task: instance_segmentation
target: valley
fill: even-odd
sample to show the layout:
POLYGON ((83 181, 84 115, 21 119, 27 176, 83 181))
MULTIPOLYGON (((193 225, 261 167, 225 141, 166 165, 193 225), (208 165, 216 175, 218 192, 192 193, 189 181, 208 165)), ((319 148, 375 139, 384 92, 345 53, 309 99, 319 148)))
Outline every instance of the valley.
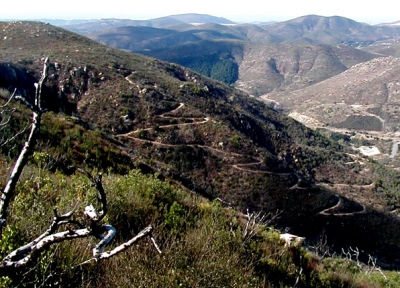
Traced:
MULTIPOLYGON (((93 34, 83 34, 111 46, 181 64, 207 76, 227 83, 265 101, 271 107, 292 116, 298 121, 313 129, 324 128, 336 133, 345 132, 349 134, 356 133, 355 139, 360 142, 370 140, 374 140, 380 152, 375 151, 372 156, 383 163, 388 162, 387 140, 397 142, 395 132, 400 129, 397 112, 398 106, 398 64, 397 42, 400 36, 399 27, 394 25, 369 25, 341 17, 320 17, 313 14, 291 20, 267 25, 208 23, 192 25, 188 22, 175 26, 170 26, 157 20, 135 24, 134 28, 122 27, 111 30, 103 29, 93 34), (140 30, 147 31, 149 26, 158 36, 145 35, 140 30), (170 42, 169 37, 178 37, 179 41, 170 42), (369 136, 383 140, 378 143, 376 139, 370 139, 369 136), (135 47, 127 47, 135 42, 135 47)), ((397 167, 395 157, 389 157, 390 167, 397 167)), ((357 149, 364 145, 355 145, 357 149)), ((95 21, 92 26, 97 27, 95 21)))

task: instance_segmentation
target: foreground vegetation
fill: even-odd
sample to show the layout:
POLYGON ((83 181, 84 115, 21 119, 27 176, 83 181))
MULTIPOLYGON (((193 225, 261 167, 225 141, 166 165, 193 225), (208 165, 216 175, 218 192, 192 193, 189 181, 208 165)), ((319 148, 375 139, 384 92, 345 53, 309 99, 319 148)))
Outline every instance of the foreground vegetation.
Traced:
MULTIPOLYGON (((356 261, 340 258, 320 258, 299 247, 286 248, 280 240, 278 232, 262 225, 251 227, 253 233, 246 237, 246 220, 232 209, 222 207, 218 200, 211 203, 197 196, 181 190, 164 181, 158 180, 156 175, 145 175, 135 169, 125 176, 110 174, 103 178, 109 200, 109 210, 107 221, 117 228, 117 237, 110 246, 115 246, 130 238, 148 224, 155 226, 154 235, 163 252, 160 256, 149 243, 144 242, 122 254, 109 260, 107 264, 96 263, 80 266, 90 255, 96 240, 79 240, 54 246, 45 253, 31 270, 1 278, 4 286, 23 286, 40 285, 47 287, 58 285, 65 287, 119 287, 123 286, 144 287, 263 287, 325 287, 395 287, 400 279, 397 273, 387 275, 388 281, 377 271, 366 272, 356 261)), ((36 165, 30 165, 21 180, 11 213, 11 221, 2 235, 0 243, 2 256, 38 235, 49 225, 54 207, 58 207, 60 211, 81 210, 84 206, 96 200, 96 191, 86 177, 76 174, 67 176, 59 172, 54 173, 41 169, 42 161, 38 161, 36 165)), ((37 161, 40 154, 35 154, 37 161)))
MULTIPOLYGON (((299 246, 286 247, 280 239, 280 232, 272 228, 273 221, 265 221, 251 225, 245 215, 216 201, 211 202, 197 195, 181 189, 153 173, 146 174, 121 162, 117 165, 118 157, 104 157, 109 149, 99 133, 94 131, 84 131, 85 137, 78 137, 79 126, 49 113, 45 120, 39 145, 42 149, 33 154, 17 186, 17 195, 13 201, 7 226, 1 235, 0 252, 1 257, 33 239, 47 228, 53 216, 53 210, 56 206, 61 213, 71 210, 80 211, 90 203, 96 203, 97 192, 85 175, 74 172, 73 166, 79 166, 96 171, 108 171, 103 180, 108 199, 108 213, 105 221, 112 224, 117 230, 117 235, 108 249, 127 241, 149 224, 155 227, 154 236, 163 253, 159 255, 150 242, 144 242, 104 262, 81 264, 91 256, 91 250, 96 244, 96 239, 84 239, 52 245, 28 270, 19 271, 1 278, 1 287, 30 286, 52 287, 56 286, 69 287, 164 287, 168 286, 197 287, 397 287, 400 279, 397 273, 382 273, 371 266, 361 265, 357 258, 325 257, 319 249, 314 254, 299 246), (76 153, 89 141, 95 149, 85 150, 85 158, 73 157, 69 158, 69 170, 65 168, 65 161, 54 161, 66 145, 60 145, 65 141, 72 141, 76 153), (45 146, 43 139, 51 139, 57 130, 61 140, 56 146, 45 146), (100 162, 96 161, 95 155, 111 160, 100 162)), ((0 186, 4 185, 14 160, 3 153, 0 157, 0 186)), ((83 221, 83 215, 76 213, 76 220, 83 221)))

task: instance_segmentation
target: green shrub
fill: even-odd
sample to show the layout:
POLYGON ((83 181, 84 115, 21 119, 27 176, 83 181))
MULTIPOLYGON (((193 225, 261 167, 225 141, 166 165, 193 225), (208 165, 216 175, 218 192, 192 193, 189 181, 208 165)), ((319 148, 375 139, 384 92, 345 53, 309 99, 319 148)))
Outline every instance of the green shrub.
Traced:
POLYGON ((185 211, 183 207, 178 202, 174 201, 170 208, 168 212, 164 214, 164 222, 167 227, 174 233, 178 233, 179 231, 184 230, 185 218, 184 219, 185 213, 185 211))

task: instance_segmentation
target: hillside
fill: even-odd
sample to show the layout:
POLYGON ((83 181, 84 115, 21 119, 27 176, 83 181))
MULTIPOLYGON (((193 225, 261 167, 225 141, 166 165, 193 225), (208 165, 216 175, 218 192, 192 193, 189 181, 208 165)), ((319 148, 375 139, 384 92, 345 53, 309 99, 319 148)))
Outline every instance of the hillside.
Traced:
POLYGON ((185 23, 191 24, 193 23, 197 24, 202 23, 212 23, 224 25, 229 24, 234 24, 234 22, 222 17, 217 17, 210 15, 204 14, 189 13, 185 14, 180 14, 168 16, 174 19, 176 19, 185 23))
POLYGON ((397 40, 393 39, 391 40, 383 41, 379 41, 371 45, 364 47, 360 48, 364 51, 368 51, 367 52, 376 54, 380 56, 387 56, 400 57, 400 45, 397 40))
POLYGON ((354 65, 371 59, 377 56, 345 46, 335 46, 303 44, 295 45, 291 44, 281 45, 248 44, 243 52, 243 60, 240 64, 239 73, 239 79, 235 84, 242 89, 254 95, 259 96, 274 91, 291 91, 312 85, 339 74, 354 65))
POLYGON ((217 39, 228 40, 241 40, 240 35, 235 35, 224 29, 210 29, 209 25, 200 25, 193 29, 182 29, 182 31, 178 31, 171 29, 167 29, 147 27, 139 27, 135 26, 121 27, 110 30, 89 34, 88 37, 102 43, 112 47, 133 52, 142 52, 162 50, 173 47, 178 47, 181 45, 197 43, 203 40, 213 40, 217 39))
MULTIPOLYGON (((399 250, 393 241, 399 237, 399 219, 389 212, 398 207, 397 192, 398 174, 356 155, 348 156, 336 142, 269 108, 264 104, 240 91, 199 75, 184 67, 114 49, 59 28, 36 22, 0 23, 0 62, 12 63, 13 71, 21 69, 37 79, 42 57, 49 56, 53 64, 45 97, 47 106, 67 119, 72 116, 81 128, 104 136, 104 140, 125 157, 129 158, 145 171, 152 171, 186 189, 210 200, 220 198, 238 210, 262 211, 268 213, 280 213, 274 224, 275 226, 314 240, 324 231, 330 242, 339 252, 341 247, 355 246, 378 257, 380 265, 390 268, 398 268, 399 250)), ((94 153, 81 135, 71 143, 53 136, 46 144, 50 147, 64 143, 60 148, 73 154, 79 152, 83 162, 87 153, 94 153)), ((25 90, 23 82, 18 82, 19 89, 25 90)), ((50 158, 57 162, 56 154, 50 158)), ((63 135, 59 131, 53 135, 63 135)))
POLYGON ((292 117, 314 129, 322 129, 326 134, 341 140, 343 145, 348 145, 351 150, 360 151, 365 155, 371 156, 375 160, 396 170, 400 166, 396 148, 399 137, 398 113, 399 99, 398 88, 399 58, 389 57, 381 57, 365 62, 360 63, 337 75, 315 84, 304 88, 288 92, 280 92, 274 91, 260 97, 277 108, 283 109, 292 117))
MULTIPOLYGON (((310 106, 311 102, 303 100, 311 95, 320 95, 323 101, 339 103, 344 100, 322 96, 325 84, 333 86, 329 88, 333 95, 347 95, 347 91, 354 95, 362 95, 385 94, 384 88, 393 84, 395 79, 379 77, 382 85, 373 79, 361 85, 347 85, 346 92, 339 83, 345 83, 350 72, 317 86, 313 85, 340 74, 355 65, 378 57, 389 56, 397 57, 399 53, 398 43, 399 25, 370 25, 342 17, 325 17, 309 15, 287 21, 261 26, 247 24, 228 26, 213 24, 205 24, 197 26, 187 26, 169 30, 164 36, 143 38, 142 28, 137 27, 134 33, 122 33, 122 28, 114 29, 112 33, 105 31, 100 33, 104 38, 92 37, 114 47, 121 48, 183 65, 204 75, 237 87, 252 95, 264 97, 274 107, 280 107, 275 102, 281 103, 281 108, 303 114, 313 126, 327 125, 351 129, 360 128, 375 131, 396 132, 394 108, 388 108, 383 112, 372 104, 367 107, 350 107, 332 108, 338 110, 336 117, 310 106), (309 94, 302 96, 286 97, 287 92, 292 92, 296 95, 309 94), (367 119, 367 126, 360 123, 361 119, 367 119), (301 90, 309 86, 314 86, 308 90, 301 90), (299 103, 293 98, 300 98, 299 103), (296 107, 301 102, 303 107, 296 107), (317 114, 324 114, 321 118, 317 114), (134 47, 128 44, 135 43, 134 47)), ((369 69, 366 63, 364 70, 379 69, 379 74, 386 73, 383 69, 393 69, 387 65, 376 67, 372 64, 369 69)), ((365 80, 364 71, 351 76, 355 83, 365 80)))
POLYGON ((305 113, 309 116, 327 125, 341 128, 361 129, 350 124, 350 118, 355 116, 376 119, 379 127, 370 126, 370 130, 387 131, 396 131, 400 128, 398 124, 397 108, 399 104, 398 80, 400 59, 391 57, 382 57, 355 65, 343 72, 322 82, 316 84, 290 93, 274 94, 268 96, 280 102, 282 106, 286 107, 300 113, 305 113))
POLYGON ((183 65, 212 78, 231 84, 253 95, 258 96, 274 91, 290 91, 309 86, 341 73, 353 65, 370 60, 379 56, 345 46, 336 46, 305 44, 282 44, 276 45, 248 43, 241 41, 203 41, 193 44, 188 44, 166 49, 142 52, 144 54, 183 65), (202 67, 208 65, 211 69, 223 64, 223 58, 219 57, 224 53, 230 57, 232 63, 236 64, 233 72, 226 68, 221 74, 226 75, 224 78, 219 75, 213 75, 202 67), (237 76, 232 79, 227 76, 237 76), (228 78, 232 81, 222 81, 228 78))

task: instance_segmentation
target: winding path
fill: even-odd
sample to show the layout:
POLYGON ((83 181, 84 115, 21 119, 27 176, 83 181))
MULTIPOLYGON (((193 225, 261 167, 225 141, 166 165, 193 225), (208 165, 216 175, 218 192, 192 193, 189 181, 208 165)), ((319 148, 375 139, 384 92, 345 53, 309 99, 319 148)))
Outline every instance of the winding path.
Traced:
MULTIPOLYGON (((197 125, 206 123, 210 120, 209 116, 204 118, 186 118, 189 119, 194 122, 189 123, 171 124, 159 126, 157 127, 161 128, 169 128, 173 127, 182 126, 197 125)), ((115 136, 118 137, 126 137, 133 138, 133 137, 129 137, 130 135, 138 133, 144 131, 149 131, 154 128, 141 128, 143 129, 139 129, 123 134, 119 134, 115 136)), ((184 103, 180 103, 178 107, 168 112, 158 115, 158 117, 168 119, 176 119, 176 117, 170 116, 165 116, 165 114, 170 113, 172 113, 180 109, 185 105, 184 103)), ((152 141, 148 140, 144 140, 144 141, 163 144, 160 142, 152 141)), ((136 139, 143 140, 135 137, 134 138, 136 139)))
MULTIPOLYGON (((269 171, 257 170, 247 169, 240 166, 251 166, 259 164, 262 164, 263 162, 261 159, 260 161, 251 163, 237 164, 232 165, 233 168, 243 171, 247 172, 264 174, 275 175, 285 176, 294 175, 298 178, 296 174, 292 172, 282 173, 275 172, 269 171)), ((294 186, 290 187, 291 188, 297 185, 296 183, 294 186)), ((241 155, 244 156, 246 155, 241 155)))
MULTIPOLYGON (((123 134, 119 134, 115 137, 125 137, 135 141, 166 147, 175 147, 183 145, 181 144, 174 144, 162 143, 162 142, 139 138, 134 135, 143 131, 149 131, 154 128, 145 128, 141 129, 137 129, 133 131, 123 134)), ((242 164, 233 164, 232 167, 238 170, 253 173, 260 173, 264 174, 285 176, 294 175, 297 177, 296 173, 290 172, 284 173, 280 173, 269 171, 255 170, 244 168, 246 166, 250 166, 260 164, 262 164, 262 160, 258 160, 257 162, 246 163, 242 164)), ((209 117, 201 118, 191 118, 185 118, 194 122, 186 123, 171 124, 159 126, 159 128, 184 127, 182 126, 197 125, 206 123, 211 120, 209 117)), ((185 144, 185 146, 190 147, 198 147, 210 150, 214 152, 230 156, 243 157, 253 157, 248 155, 227 151, 220 150, 210 146, 205 145, 191 144, 185 144)), ((164 113, 157 116, 158 117, 166 119, 175 119, 178 117, 170 116, 165 115, 175 112, 185 106, 185 103, 180 103, 178 107, 170 111, 164 113)), ((296 184, 289 188, 296 188, 297 184, 296 184)), ((125 78, 132 84, 133 84, 127 77, 125 78)))
POLYGON ((338 201, 334 206, 327 208, 322 211, 318 213, 318 215, 333 216, 353 216, 357 214, 361 214, 366 212, 366 209, 364 205, 360 203, 356 202, 362 206, 362 210, 361 211, 342 213, 334 213, 330 212, 339 207, 342 205, 342 199, 339 195, 335 195, 338 199, 338 201))
POLYGON ((169 116, 165 116, 166 113, 173 113, 179 110, 185 106, 185 104, 181 102, 178 107, 170 111, 160 115, 160 117, 165 118, 177 118, 175 117, 169 116))
MULTIPOLYGON (((342 213, 332 213, 333 209, 339 208, 342 204, 342 199, 339 195, 335 194, 339 201, 334 205, 321 211, 316 215, 335 216, 353 216, 357 214, 365 213, 366 209, 364 205, 358 202, 362 207, 361 211, 342 213)), ((139 138, 134 136, 134 134, 144 131, 148 131, 154 128, 142 128, 144 129, 139 129, 123 134, 116 135, 119 137, 125 137, 137 141, 167 147, 175 147, 183 145, 181 144, 170 144, 149 140, 139 138)), ((262 160, 255 162, 240 164, 233 164, 232 168, 239 170, 252 173, 259 173, 284 176, 295 175, 299 179, 296 173, 291 172, 289 173, 278 173, 270 171, 254 170, 245 168, 243 167, 261 164, 262 160)), ((194 122, 188 123, 172 124, 160 126, 158 128, 164 128, 179 127, 193 125, 198 125, 206 123, 211 120, 208 116, 204 118, 187 118, 194 122)), ((210 150, 214 152, 226 155, 240 157, 248 157, 250 156, 233 152, 229 152, 214 148, 214 147, 203 145, 189 144, 185 144, 185 146, 192 147, 199 147, 210 150)), ((178 117, 166 116, 167 113, 172 113, 184 107, 185 103, 180 103, 178 107, 170 111, 157 116, 157 117, 164 118, 175 119, 178 117)), ((397 153, 399 142, 393 144, 392 155, 397 153)), ((373 183, 369 185, 352 185, 352 186, 365 187, 371 187, 373 183)), ((129 78, 129 76, 125 78, 130 84, 135 85, 129 78)), ((296 184, 288 188, 290 189, 299 188, 296 182, 296 184)), ((326 186, 322 182, 316 185, 326 188, 326 186)), ((334 184, 334 186, 338 186, 345 185, 350 186, 347 184, 334 184)))

